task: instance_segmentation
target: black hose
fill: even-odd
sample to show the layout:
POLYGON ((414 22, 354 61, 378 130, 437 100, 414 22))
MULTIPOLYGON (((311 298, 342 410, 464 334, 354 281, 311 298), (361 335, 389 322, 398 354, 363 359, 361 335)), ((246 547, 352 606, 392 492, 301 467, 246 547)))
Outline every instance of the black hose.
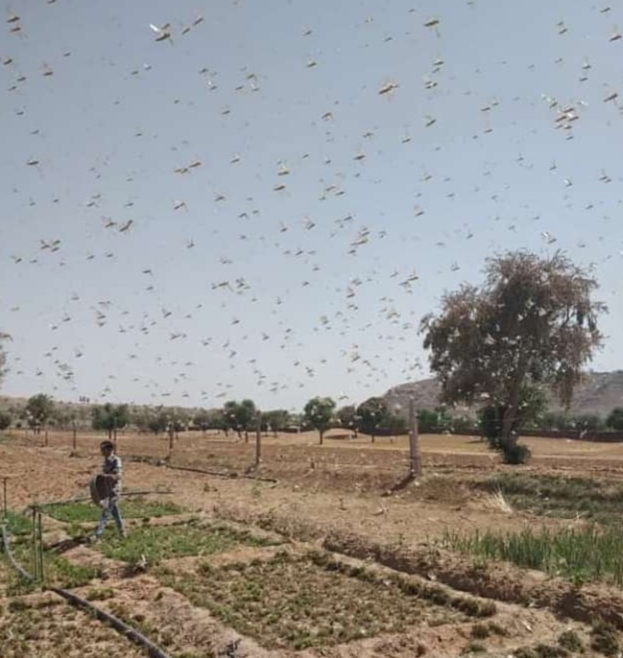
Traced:
POLYGON ((168 654, 141 633, 113 615, 100 609, 73 593, 61 588, 51 587, 46 588, 62 597, 72 605, 86 611, 94 616, 101 621, 107 622, 116 630, 135 643, 146 649, 150 658, 171 658, 168 654))
POLYGON ((228 473, 223 473, 195 468, 189 467, 172 466, 165 463, 165 467, 172 470, 184 471, 202 474, 223 477, 229 479, 247 479, 277 484, 280 482, 276 479, 258 476, 244 475, 240 475, 234 472, 228 473))
MULTIPOLYGON (((150 658, 171 658, 168 654, 141 633, 113 615, 97 607, 75 594, 64 589, 50 586, 43 588, 62 597, 72 605, 88 612, 99 620, 109 623, 117 631, 136 644, 146 649, 150 658)), ((10 562, 22 578, 30 582, 34 582, 33 576, 20 566, 15 559, 10 547, 10 538, 4 522, 2 528, 2 537, 4 549, 10 562)))
POLYGON ((276 485, 280 482, 273 478, 269 478, 265 477, 248 475, 240 475, 236 472, 228 471, 215 471, 190 467, 173 466, 164 462, 164 460, 155 458, 126 456, 126 460, 135 462, 146 463, 152 466, 163 466, 169 469, 174 470, 190 472, 219 477, 227 479, 247 479, 271 483, 276 485))

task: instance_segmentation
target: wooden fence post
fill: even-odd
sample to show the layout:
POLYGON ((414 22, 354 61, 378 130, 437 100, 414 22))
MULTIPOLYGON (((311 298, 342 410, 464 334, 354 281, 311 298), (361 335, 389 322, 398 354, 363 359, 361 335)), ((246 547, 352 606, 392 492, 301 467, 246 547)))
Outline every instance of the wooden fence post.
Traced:
POLYGON ((262 420, 260 411, 257 415, 256 436, 256 445, 255 464, 256 468, 260 466, 262 459, 262 454, 261 450, 262 448, 261 443, 262 439, 261 434, 261 424, 262 420))
POLYGON ((168 432, 168 457, 171 457, 172 452, 173 448, 174 438, 174 427, 172 423, 169 423, 167 430, 168 432))
POLYGON ((409 432, 410 454, 410 475, 413 477, 421 475, 422 470, 420 449, 419 444, 419 437, 417 413, 415 407, 415 401, 411 397, 409 404, 409 432))

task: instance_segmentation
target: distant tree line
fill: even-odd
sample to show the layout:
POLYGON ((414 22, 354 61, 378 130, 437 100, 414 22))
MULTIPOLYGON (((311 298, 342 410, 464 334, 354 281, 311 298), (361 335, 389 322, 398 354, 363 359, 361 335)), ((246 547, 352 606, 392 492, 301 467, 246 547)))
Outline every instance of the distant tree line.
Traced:
MULTIPOLYGON (((334 400, 328 397, 314 397, 307 402, 302 413, 292 413, 284 409, 261 411, 252 400, 228 401, 220 408, 195 410, 173 407, 134 406, 109 403, 76 408, 80 413, 67 404, 55 402, 49 395, 37 394, 20 407, 10 407, 0 410, 0 431, 13 427, 29 427, 38 434, 43 428, 71 429, 75 427, 106 432, 110 438, 119 431, 130 429, 157 435, 173 432, 177 434, 190 430, 206 432, 219 431, 247 439, 250 432, 276 433, 317 430, 322 444, 326 432, 331 429, 344 429, 356 436, 360 433, 370 436, 372 443, 379 436, 406 434, 408 430, 406 410, 398 407, 391 408, 383 397, 372 397, 358 405, 348 405, 338 408, 334 400)), ((521 412, 514 422, 513 429, 553 431, 623 431, 623 407, 615 407, 608 416, 587 413, 575 415, 561 411, 548 411, 544 394, 531 390, 522 394, 521 412)), ((501 421, 494 405, 485 406, 475 415, 451 415, 445 406, 418 410, 418 425, 420 433, 447 433, 473 431, 486 437, 495 435, 501 421)))

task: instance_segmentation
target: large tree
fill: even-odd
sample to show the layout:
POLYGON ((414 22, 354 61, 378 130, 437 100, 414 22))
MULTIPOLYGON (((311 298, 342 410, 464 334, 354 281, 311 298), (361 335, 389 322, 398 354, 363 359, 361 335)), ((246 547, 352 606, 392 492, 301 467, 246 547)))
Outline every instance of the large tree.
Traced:
POLYGON ((522 391, 547 383, 551 386, 565 406, 570 404, 575 385, 581 380, 583 368, 601 344, 601 335, 597 328, 597 318, 606 306, 592 299, 592 294, 598 286, 596 280, 559 252, 545 259, 522 250, 487 259, 485 281, 480 287, 464 284, 458 291, 444 294, 439 315, 428 315, 422 320, 421 331, 425 334, 424 347, 430 350, 430 367, 441 381, 443 401, 450 404, 483 402, 501 410, 500 444, 502 450, 516 450, 516 434, 512 431, 520 418, 522 391))
POLYGON ((277 409, 264 412, 262 415, 262 425, 268 430, 272 431, 276 437, 278 432, 285 430, 290 422, 290 415, 288 411, 283 409, 277 409))
POLYGON ((211 425, 212 417, 209 411, 201 409, 194 416, 192 420, 194 427, 200 429, 204 435, 207 430, 212 429, 211 425))
POLYGON ((31 397, 26 404, 25 411, 30 425, 39 431, 41 427, 46 425, 54 411, 55 405, 52 397, 45 394, 38 394, 31 397))
POLYGON ((325 432, 329 429, 333 420, 336 406, 335 402, 332 398, 326 397, 314 397, 307 402, 304 409, 304 418, 307 424, 315 429, 319 432, 319 444, 323 445, 324 436, 325 432))
POLYGON ((357 422, 357 410, 355 405, 347 405, 342 407, 338 410, 336 415, 341 427, 351 430, 357 435, 358 431, 357 422))
POLYGON ((373 443, 378 430, 382 427, 387 424, 390 414, 386 403, 383 398, 377 397, 371 397, 357 407, 357 425, 360 432, 370 435, 373 443))
POLYGON ((166 411, 161 409, 155 411, 147 417, 146 425, 149 431, 154 433, 157 437, 160 433, 164 433, 167 429, 169 425, 169 417, 166 411))
POLYGON ((112 439, 118 429, 123 429, 130 421, 130 412, 127 404, 114 405, 110 403, 103 404, 105 405, 93 407, 92 412, 92 426, 94 430, 102 430, 107 432, 109 439, 112 439))
POLYGON ((248 431, 256 426, 258 410, 254 402, 249 399, 245 399, 240 402, 234 401, 229 401, 225 403, 223 411, 226 427, 235 430, 240 437, 244 431, 246 440, 248 443, 248 431))

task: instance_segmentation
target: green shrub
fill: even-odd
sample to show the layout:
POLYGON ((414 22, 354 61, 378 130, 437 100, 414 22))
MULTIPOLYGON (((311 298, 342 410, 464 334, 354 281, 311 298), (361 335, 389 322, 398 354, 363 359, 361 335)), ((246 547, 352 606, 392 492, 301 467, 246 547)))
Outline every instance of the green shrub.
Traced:
POLYGON ((503 444, 501 450, 503 462, 510 465, 518 465, 523 464, 528 460, 531 455, 530 449, 525 445, 514 442, 507 444, 503 444))

